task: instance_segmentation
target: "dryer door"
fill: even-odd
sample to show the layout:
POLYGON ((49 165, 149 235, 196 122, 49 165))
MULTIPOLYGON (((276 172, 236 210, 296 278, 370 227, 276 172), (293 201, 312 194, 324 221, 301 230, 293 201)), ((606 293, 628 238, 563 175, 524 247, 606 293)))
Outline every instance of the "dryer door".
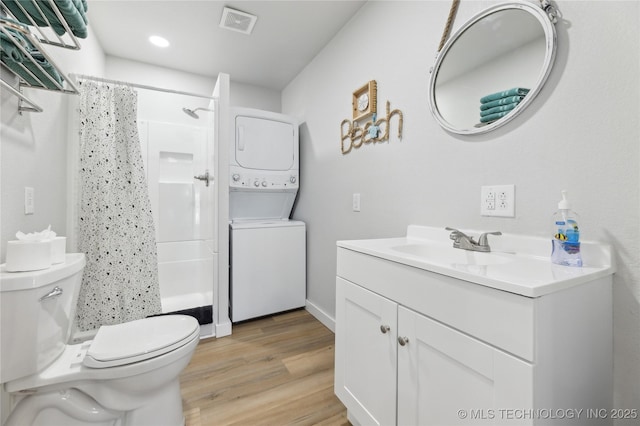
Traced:
POLYGON ((295 148, 294 129, 292 124, 273 120, 253 117, 237 116, 236 121, 235 149, 236 161, 242 167, 249 169, 284 171, 294 168, 295 148))

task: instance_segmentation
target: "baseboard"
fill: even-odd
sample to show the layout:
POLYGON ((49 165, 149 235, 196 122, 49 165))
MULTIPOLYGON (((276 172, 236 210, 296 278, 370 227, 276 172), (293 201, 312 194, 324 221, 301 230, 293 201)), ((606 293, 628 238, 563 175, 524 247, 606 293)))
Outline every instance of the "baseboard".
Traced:
POLYGON ((307 299, 305 309, 312 315, 333 332, 335 333, 335 319, 331 317, 324 311, 314 304, 307 299))
POLYGON ((232 331, 232 325, 231 321, 227 320, 226 322, 220 323, 216 323, 215 326, 215 334, 216 338, 218 338, 226 336, 231 335, 232 331))

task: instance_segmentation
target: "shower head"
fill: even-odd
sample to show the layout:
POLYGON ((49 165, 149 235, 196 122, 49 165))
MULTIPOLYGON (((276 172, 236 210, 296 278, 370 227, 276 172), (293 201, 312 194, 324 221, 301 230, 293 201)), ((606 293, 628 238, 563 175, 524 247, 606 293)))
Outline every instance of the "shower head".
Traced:
POLYGON ((208 111, 212 112, 213 110, 206 108, 198 107, 200 108, 191 109, 184 107, 182 109, 184 113, 195 119, 199 119, 199 117, 196 113, 196 111, 201 110, 208 111))
POLYGON ((194 110, 189 109, 185 107, 182 108, 182 109, 184 113, 185 113, 191 117, 197 119, 200 117, 194 112, 194 110))

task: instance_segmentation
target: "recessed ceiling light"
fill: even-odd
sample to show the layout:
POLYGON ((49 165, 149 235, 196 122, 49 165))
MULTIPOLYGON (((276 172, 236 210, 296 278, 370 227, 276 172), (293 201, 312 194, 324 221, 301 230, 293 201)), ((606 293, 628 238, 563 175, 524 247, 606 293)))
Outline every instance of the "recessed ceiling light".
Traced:
POLYGON ((149 37, 149 41, 153 44, 159 47, 168 47, 170 44, 168 40, 162 37, 155 35, 149 37))

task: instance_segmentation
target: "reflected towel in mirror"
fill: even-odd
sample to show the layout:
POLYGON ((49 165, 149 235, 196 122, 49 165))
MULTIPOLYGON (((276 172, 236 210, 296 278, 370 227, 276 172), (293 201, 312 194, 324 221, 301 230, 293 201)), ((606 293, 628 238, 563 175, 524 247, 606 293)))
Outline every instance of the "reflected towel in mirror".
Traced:
POLYGON ((524 99, 524 96, 513 96, 509 97, 503 98, 500 99, 480 104, 480 109, 481 111, 490 109, 495 107, 509 104, 513 103, 517 103, 524 99))
POLYGON ((517 102, 511 103, 504 105, 499 106, 485 110, 481 110, 480 112, 480 116, 483 117, 502 112, 507 112, 513 109, 518 105, 519 101, 517 102))
POLYGON ((494 121, 507 115, 512 111, 507 111, 505 112, 501 112, 488 115, 480 118, 480 122, 484 123, 488 123, 494 121))
POLYGON ((507 97, 514 96, 523 96, 527 94, 531 89, 517 87, 511 89, 490 94, 483 97, 480 100, 481 103, 485 103, 507 97))

